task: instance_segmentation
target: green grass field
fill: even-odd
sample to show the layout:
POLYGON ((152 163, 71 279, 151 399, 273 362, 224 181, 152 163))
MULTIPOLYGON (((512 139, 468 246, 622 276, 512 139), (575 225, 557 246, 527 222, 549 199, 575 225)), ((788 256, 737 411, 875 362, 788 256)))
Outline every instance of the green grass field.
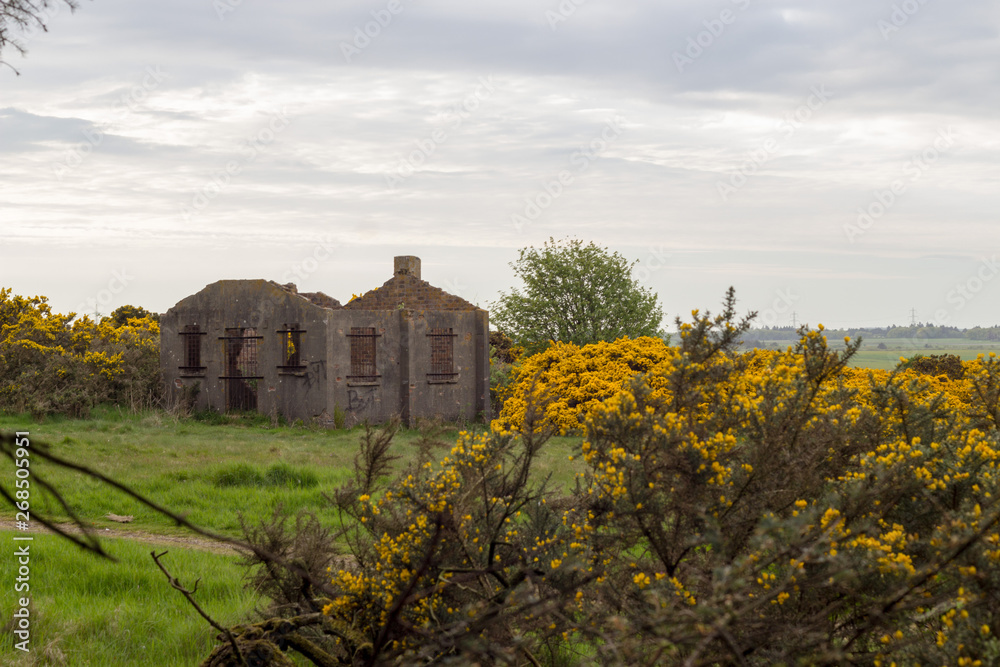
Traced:
MULTIPOLYGON (((50 535, 35 535, 33 542, 13 542, 11 531, 0 531, 0 543, 11 546, 0 560, 0 579, 11 588, 0 608, 4 630, 0 635, 0 665, 136 666, 188 666, 198 664, 212 650, 215 632, 168 582, 150 557, 151 547, 130 541, 108 540, 105 547, 119 562, 108 561, 83 551, 62 538, 50 535), (30 544, 30 590, 16 595, 30 597, 30 653, 15 650, 10 625, 16 602, 13 587, 17 566, 12 554, 14 545, 30 544)), ((170 552, 160 560, 188 589, 200 578, 196 598, 205 611, 222 624, 232 624, 249 617, 258 599, 241 585, 242 570, 234 556, 177 548, 157 549, 157 553, 170 552)))
POLYGON ((966 341, 948 338, 950 339, 930 339, 914 341, 910 339, 883 339, 863 340, 862 347, 851 361, 852 367, 873 368, 889 370, 893 368, 899 363, 900 357, 910 358, 919 354, 923 356, 949 354, 958 356, 964 360, 973 360, 980 354, 987 355, 991 352, 1000 352, 1000 344, 993 344, 983 341, 966 341), (880 349, 880 345, 884 345, 885 349, 880 349))
MULTIPOLYGON (((53 419, 36 425, 24 417, 0 416, 0 430, 29 430, 33 441, 49 443, 54 453, 73 461, 86 464, 123 483, 164 506, 185 514, 196 525, 233 536, 240 535, 239 515, 252 522, 269 516, 279 504, 291 512, 306 508, 315 512, 326 522, 336 521, 323 496, 350 479, 363 427, 345 431, 233 424, 210 424, 188 419, 178 420, 162 413, 131 415, 107 412, 86 420, 53 419)), ((121 528, 105 516, 110 513, 135 517, 129 528, 170 534, 180 532, 169 519, 133 499, 83 475, 35 462, 31 474, 44 476, 62 491, 73 510, 85 521, 98 528, 121 528)), ((554 438, 537 464, 539 475, 552 473, 554 483, 571 486, 576 470, 566 459, 580 438, 554 438)), ((403 429, 395 436, 394 443, 401 467, 414 458, 421 432, 403 429)), ((54 501, 37 491, 32 497, 32 508, 64 518, 54 501)), ((457 428, 446 428, 436 436, 449 447, 457 436, 457 428)), ((13 520, 13 511, 5 506, 0 515, 13 520)), ((448 451, 442 446, 440 458, 448 451)))

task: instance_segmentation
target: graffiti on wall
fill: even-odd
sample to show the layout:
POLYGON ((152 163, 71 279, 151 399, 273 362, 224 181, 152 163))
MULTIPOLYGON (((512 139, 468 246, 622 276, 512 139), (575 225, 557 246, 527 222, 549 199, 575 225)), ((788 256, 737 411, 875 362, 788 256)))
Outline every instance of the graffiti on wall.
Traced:
POLYGON ((305 386, 307 393, 313 386, 318 385, 326 381, 327 377, 326 364, 326 360, 318 360, 309 363, 306 371, 305 380, 305 386))
POLYGON ((348 406, 347 408, 349 412, 360 412, 368 410, 374 406, 376 391, 376 387, 355 388, 348 389, 348 406))

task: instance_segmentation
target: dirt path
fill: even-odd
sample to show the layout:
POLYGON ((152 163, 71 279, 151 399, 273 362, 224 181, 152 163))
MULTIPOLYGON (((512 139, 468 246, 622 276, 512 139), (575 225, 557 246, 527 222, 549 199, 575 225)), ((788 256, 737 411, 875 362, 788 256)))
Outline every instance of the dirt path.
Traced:
MULTIPOLYGON (((222 554, 240 554, 239 550, 235 547, 199 536, 173 535, 165 535, 132 528, 127 524, 92 528, 92 534, 101 539, 126 539, 166 548, 171 547, 177 547, 193 549, 222 554)), ((73 534, 81 534, 81 530, 74 523, 57 523, 58 527, 65 532, 73 534)), ((39 523, 33 520, 27 532, 32 533, 52 533, 39 523)), ((14 522, 10 520, 2 522, 3 529, 15 530, 14 522)))

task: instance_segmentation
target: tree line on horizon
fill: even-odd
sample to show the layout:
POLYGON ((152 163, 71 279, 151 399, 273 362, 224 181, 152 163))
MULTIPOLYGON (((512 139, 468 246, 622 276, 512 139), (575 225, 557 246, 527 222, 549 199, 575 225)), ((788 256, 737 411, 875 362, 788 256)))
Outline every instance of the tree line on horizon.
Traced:
MULTIPOLYGON (((837 338, 848 336, 853 339, 914 338, 918 339, 941 338, 948 338, 981 341, 1000 341, 1000 325, 960 328, 951 326, 919 323, 905 326, 895 325, 884 327, 853 327, 824 330, 827 336, 837 338)), ((776 340, 798 340, 801 334, 800 327, 786 326, 764 326, 750 328, 745 335, 745 339, 776 340)))

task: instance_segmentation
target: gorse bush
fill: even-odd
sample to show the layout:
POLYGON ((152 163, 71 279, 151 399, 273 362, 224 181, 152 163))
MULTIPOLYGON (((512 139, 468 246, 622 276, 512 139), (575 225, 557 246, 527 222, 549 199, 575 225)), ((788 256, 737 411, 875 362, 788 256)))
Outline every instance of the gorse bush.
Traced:
POLYGON ((954 382, 916 373, 856 373, 845 367, 857 344, 831 352, 821 331, 806 331, 791 352, 741 355, 733 351, 748 321, 735 322, 731 295, 721 316, 698 315, 680 328, 680 347, 670 355, 637 357, 654 368, 624 381, 624 388, 582 412, 585 437, 579 450, 586 467, 573 494, 556 496, 530 470, 547 434, 562 428, 550 408, 564 397, 552 391, 529 396, 518 432, 463 433, 443 461, 422 460, 395 478, 371 473, 389 446, 360 457, 357 482, 338 493, 348 551, 310 600, 282 620, 239 627, 233 642, 219 645, 209 664, 238 664, 233 646, 301 647, 305 631, 312 632, 313 664, 419 664, 822 665, 997 664, 1000 584, 999 361, 981 358, 966 372, 960 392, 944 393, 954 382))
POLYGON ((38 415, 59 414, 82 417, 97 405, 108 403, 136 411, 158 405, 162 391, 159 366, 159 325, 149 317, 128 319, 125 324, 117 325, 110 319, 95 322, 86 316, 78 319, 52 312, 46 298, 13 296, 10 289, 0 288, 0 410, 38 415))
POLYGON ((585 417, 606 400, 621 392, 638 373, 646 373, 659 392, 665 390, 664 374, 679 353, 661 338, 641 337, 636 339, 622 338, 612 342, 600 342, 581 346, 571 343, 555 343, 542 352, 520 360, 513 368, 510 379, 504 389, 504 400, 492 427, 499 430, 520 430, 529 406, 543 406, 542 423, 562 433, 583 432, 585 417))
MULTIPOLYGON (((643 337, 634 339, 622 338, 610 343, 603 342, 581 346, 570 343, 555 343, 543 352, 522 359, 513 368, 503 390, 504 398, 492 424, 495 429, 513 431, 521 430, 526 409, 531 405, 544 405, 543 423, 562 433, 584 433, 586 419, 627 387, 634 378, 643 375, 654 396, 664 399, 670 395, 669 379, 671 371, 681 357, 681 351, 658 338, 643 337)), ((900 382, 909 383, 922 395, 942 394, 953 407, 969 407, 975 390, 973 378, 984 363, 980 360, 963 362, 955 355, 917 356, 900 363, 896 371, 843 367, 838 372, 838 379, 859 392, 859 400, 866 400, 871 386, 886 383, 891 376, 900 382)), ((794 363, 800 352, 757 349, 740 355, 733 351, 727 353, 734 359, 739 358, 749 381, 758 384, 778 366, 794 363)))
MULTIPOLYGON (((768 361, 731 354, 691 337, 698 327, 682 328, 682 354, 668 376, 669 394, 658 397, 642 379, 593 413, 582 452, 589 465, 587 492, 594 508, 595 544, 619 582, 602 593, 613 608, 623 610, 623 630, 608 647, 617 662, 642 664, 653 654, 669 664, 981 664, 992 663, 1000 646, 995 642, 998 546, 997 463, 1000 451, 996 430, 976 430, 969 412, 953 407, 919 379, 889 374, 878 382, 872 374, 864 395, 845 380, 844 364, 855 347, 839 355, 828 350, 821 332, 808 332, 791 353, 771 355, 768 361)), ((1000 384, 1000 363, 982 361, 984 396, 1000 384)))
POLYGON ((964 375, 963 362, 959 356, 951 354, 929 355, 930 356, 916 355, 900 363, 900 367, 912 369, 917 372, 933 376, 944 375, 953 380, 960 380, 964 375))

